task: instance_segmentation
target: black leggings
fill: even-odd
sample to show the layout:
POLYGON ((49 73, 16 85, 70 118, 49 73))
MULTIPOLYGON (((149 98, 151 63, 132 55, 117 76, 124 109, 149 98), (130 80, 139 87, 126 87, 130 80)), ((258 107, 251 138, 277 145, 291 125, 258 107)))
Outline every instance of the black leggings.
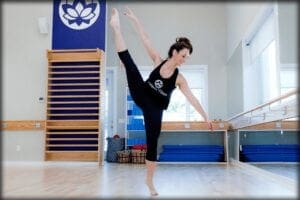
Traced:
POLYGON ((161 125, 162 119, 163 109, 158 106, 152 98, 147 92, 144 81, 136 65, 129 54, 128 50, 123 51, 118 53, 120 59, 124 65, 126 70, 127 80, 130 93, 135 103, 140 107, 143 112, 145 126, 146 134, 147 148, 146 159, 150 161, 157 161, 157 146, 158 140, 161 130, 161 125))

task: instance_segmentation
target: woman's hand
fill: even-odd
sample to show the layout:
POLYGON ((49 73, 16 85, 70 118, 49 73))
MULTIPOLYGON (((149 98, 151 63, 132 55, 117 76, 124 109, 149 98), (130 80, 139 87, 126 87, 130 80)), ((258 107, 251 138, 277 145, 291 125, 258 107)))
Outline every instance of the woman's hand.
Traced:
POLYGON ((132 20, 137 20, 137 18, 129 7, 126 7, 126 12, 125 10, 124 15, 128 17, 132 20))
POLYGON ((206 120, 207 125, 210 131, 212 132, 213 130, 213 126, 211 121, 210 120, 206 120))

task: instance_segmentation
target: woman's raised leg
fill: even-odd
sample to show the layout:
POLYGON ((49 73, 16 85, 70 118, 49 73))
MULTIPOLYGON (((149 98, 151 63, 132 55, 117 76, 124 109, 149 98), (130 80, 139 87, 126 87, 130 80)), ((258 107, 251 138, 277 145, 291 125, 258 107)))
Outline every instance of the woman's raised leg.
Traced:
POLYGON ((110 26, 111 26, 113 30, 115 43, 117 51, 118 52, 119 52, 123 51, 127 49, 126 45, 121 32, 119 16, 118 10, 115 8, 113 8, 112 11, 110 22, 110 26))

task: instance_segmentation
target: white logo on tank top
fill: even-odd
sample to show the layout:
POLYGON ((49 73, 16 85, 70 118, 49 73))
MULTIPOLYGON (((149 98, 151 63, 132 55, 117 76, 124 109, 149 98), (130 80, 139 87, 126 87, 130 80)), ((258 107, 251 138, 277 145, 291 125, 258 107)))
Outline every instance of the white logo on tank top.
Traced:
POLYGON ((161 79, 160 81, 159 79, 154 82, 156 88, 159 89, 163 87, 163 83, 161 79))

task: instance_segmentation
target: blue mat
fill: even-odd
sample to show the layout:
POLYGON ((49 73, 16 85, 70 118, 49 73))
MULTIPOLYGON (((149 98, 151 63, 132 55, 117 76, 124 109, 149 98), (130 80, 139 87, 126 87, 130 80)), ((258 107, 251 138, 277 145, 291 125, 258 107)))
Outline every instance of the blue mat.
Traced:
POLYGON ((241 160, 247 162, 299 162, 300 160, 300 145, 296 145, 292 144, 294 145, 244 145, 242 146, 241 155, 241 160))
POLYGON ((223 146, 215 145, 163 145, 163 150, 160 154, 159 157, 159 161, 180 162, 220 162, 224 160, 224 150, 223 146))

